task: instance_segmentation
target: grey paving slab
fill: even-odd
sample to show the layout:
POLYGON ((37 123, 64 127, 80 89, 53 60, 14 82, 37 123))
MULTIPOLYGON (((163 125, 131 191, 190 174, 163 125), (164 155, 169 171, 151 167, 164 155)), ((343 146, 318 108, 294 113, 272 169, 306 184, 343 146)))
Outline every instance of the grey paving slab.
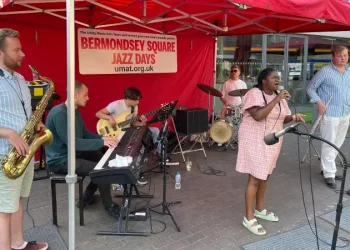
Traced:
MULTIPOLYGON (((340 222, 340 227, 341 229, 347 231, 349 234, 350 232, 350 207, 346 207, 342 209, 342 210, 340 222)), ((336 211, 332 211, 332 212, 325 214, 321 216, 320 217, 326 221, 333 225, 335 225, 336 211)))
MULTIPOLYGON (((295 229, 286 233, 281 234, 259 241, 243 246, 243 250, 279 250, 283 249, 294 250, 312 250, 319 249, 324 250, 329 249, 332 241, 332 236, 329 234, 321 230, 318 230, 318 237, 323 241, 319 241, 319 247, 318 249, 316 237, 309 226, 305 226, 301 228, 295 229)), ((337 247, 341 247, 341 249, 348 250, 350 247, 345 242, 338 240, 337 247)))
POLYGON ((50 250, 66 250, 67 248, 60 234, 55 226, 51 224, 47 224, 42 226, 29 229, 24 231, 24 237, 26 241, 43 241, 48 243, 50 247, 50 250))
MULTIPOLYGON (((145 222, 129 222, 129 228, 133 231, 146 231, 150 233, 148 237, 104 236, 95 234, 101 230, 116 230, 115 221, 106 214, 101 204, 87 206, 84 211, 85 219, 85 226, 79 226, 79 211, 75 210, 76 222, 76 249, 149 249, 156 250, 177 249, 226 250, 239 249, 243 246, 285 233, 301 227, 307 224, 301 192, 297 152, 297 136, 286 134, 282 149, 276 168, 268 181, 265 202, 266 208, 276 213, 280 219, 279 223, 261 222, 268 234, 263 237, 255 236, 242 226, 242 222, 245 211, 245 189, 248 176, 235 171, 237 151, 230 150, 218 153, 214 148, 207 149, 207 160, 201 152, 187 154, 194 163, 191 171, 187 172, 179 154, 172 156, 173 161, 179 161, 181 165, 168 167, 172 173, 180 172, 182 177, 182 188, 175 191, 173 178, 167 179, 167 201, 183 201, 179 204, 169 207, 182 232, 177 231, 169 216, 152 213, 152 229, 159 234, 152 234, 149 220, 145 222), (200 172, 209 169, 208 165, 213 168, 225 172, 225 176, 206 175, 200 172)), ((310 174, 314 192, 316 216, 320 216, 335 211, 339 194, 325 185, 323 178, 320 174, 320 165, 316 157, 312 157, 311 168, 306 161, 301 166, 303 188, 308 216, 312 216, 312 207, 310 185, 310 174)), ((28 208, 29 212, 38 226, 52 223, 51 192, 49 180, 34 181, 28 208)), ((58 230, 64 242, 68 244, 68 189, 66 184, 57 185, 58 219, 58 230)), ((157 204, 162 201, 162 193, 163 179, 161 174, 153 173, 152 178, 151 191, 155 196, 149 204, 157 204)), ((323 219, 317 218, 320 231, 331 233, 324 228, 329 228, 330 224, 323 219)), ((24 212, 24 229, 32 228, 32 223, 30 217, 24 212)), ((349 152, 350 146, 350 141, 347 137, 342 148, 343 152, 349 152)), ((307 141, 301 140, 300 146, 301 158, 306 150, 307 141)), ((139 203, 138 207, 142 207, 146 202, 139 199, 133 199, 132 206, 139 203)), ((344 206, 350 206, 350 196, 344 195, 344 206)), ((341 230, 341 236, 350 239, 350 233, 341 230)), ((350 182, 348 177, 346 183, 346 189, 350 189, 350 182)), ((148 192, 148 186, 139 189, 143 192, 148 192)), ((115 203, 121 204, 120 198, 114 198, 115 203)), ((84 186, 88 186, 89 178, 85 178, 84 186)), ((37 240, 41 240, 42 235, 37 235, 37 240)), ((76 185, 76 199, 79 192, 76 185)), ((315 143, 318 150, 321 144, 315 143)))

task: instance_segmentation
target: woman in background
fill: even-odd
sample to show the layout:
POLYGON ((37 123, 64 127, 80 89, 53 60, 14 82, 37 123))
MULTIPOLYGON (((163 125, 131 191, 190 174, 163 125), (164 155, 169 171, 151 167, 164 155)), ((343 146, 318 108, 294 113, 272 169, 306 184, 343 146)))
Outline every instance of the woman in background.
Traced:
POLYGON ((283 125, 292 121, 300 122, 304 122, 304 115, 300 114, 296 114, 292 115, 286 100, 290 97, 289 93, 284 90, 277 94, 277 90, 280 85, 280 78, 277 72, 271 68, 266 68, 259 73, 258 80, 258 84, 248 91, 243 102, 243 119, 239 131, 239 146, 236 171, 249 174, 245 195, 246 215, 243 221, 243 225, 253 233, 259 235, 267 234, 265 230, 257 221, 255 217, 270 221, 278 222, 279 218, 274 213, 266 210, 264 204, 264 197, 267 181, 274 168, 276 167, 276 162, 281 150, 282 138, 276 144, 268 146, 264 141, 264 136, 279 131, 283 129, 283 125), (254 210, 254 202, 256 199, 256 204, 254 210))

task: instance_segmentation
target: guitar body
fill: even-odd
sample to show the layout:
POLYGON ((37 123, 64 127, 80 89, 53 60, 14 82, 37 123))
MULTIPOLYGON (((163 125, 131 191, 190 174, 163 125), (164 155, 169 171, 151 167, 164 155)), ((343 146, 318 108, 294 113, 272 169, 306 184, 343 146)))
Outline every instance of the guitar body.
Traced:
POLYGON ((118 136, 122 130, 124 128, 119 126, 118 125, 118 124, 125 121, 129 119, 133 116, 130 112, 124 112, 124 113, 115 118, 115 120, 117 124, 115 128, 113 128, 110 124, 108 120, 100 119, 97 124, 97 132, 99 135, 106 136, 118 136))
MULTIPOLYGON (((100 119, 97 124, 97 132, 99 135, 106 136, 117 136, 121 133, 122 129, 133 123, 135 121, 140 120, 141 117, 144 116, 146 117, 150 115, 155 114, 159 111, 157 109, 144 114, 141 116, 135 116, 135 118, 131 112, 125 112, 115 118, 116 124, 115 128, 111 126, 108 120, 100 119)), ((171 105, 173 105, 172 109, 174 108, 177 102, 177 101, 173 103, 169 103, 165 105, 162 105, 163 113, 166 110, 171 108, 171 105)))

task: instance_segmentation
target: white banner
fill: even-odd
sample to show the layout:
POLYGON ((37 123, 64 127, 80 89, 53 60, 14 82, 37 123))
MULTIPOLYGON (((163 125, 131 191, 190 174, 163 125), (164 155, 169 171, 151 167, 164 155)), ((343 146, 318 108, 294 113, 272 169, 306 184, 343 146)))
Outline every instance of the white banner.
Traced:
POLYGON ((142 33, 91 29, 79 28, 78 33, 79 67, 80 74, 128 74, 161 73, 172 73, 177 72, 177 36, 142 33))

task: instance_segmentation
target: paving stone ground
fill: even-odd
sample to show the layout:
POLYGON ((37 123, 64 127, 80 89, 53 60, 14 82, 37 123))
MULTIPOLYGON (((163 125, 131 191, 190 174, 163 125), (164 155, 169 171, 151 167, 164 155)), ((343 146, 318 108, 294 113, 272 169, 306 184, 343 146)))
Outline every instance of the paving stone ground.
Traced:
MULTIPOLYGON (((297 136, 292 134, 286 134, 278 165, 269 180, 266 195, 266 208, 276 213, 281 218, 279 223, 261 222, 267 231, 267 236, 256 236, 251 234, 242 224, 244 213, 244 193, 247 180, 247 176, 235 171, 235 164, 237 156, 237 151, 230 150, 222 152, 217 151, 212 148, 206 150, 208 156, 206 160, 202 152, 187 154, 193 162, 192 170, 187 172, 179 154, 172 156, 173 161, 180 161, 180 166, 170 166, 171 173, 181 172, 182 180, 182 187, 179 191, 174 188, 174 180, 168 178, 167 185, 167 201, 183 201, 180 204, 169 207, 182 232, 177 231, 169 216, 160 215, 152 212, 152 228, 154 232, 162 231, 165 223, 166 228, 163 232, 156 234, 151 233, 150 221, 129 223, 130 230, 150 232, 149 236, 145 237, 117 236, 102 236, 95 234, 100 230, 115 230, 115 221, 106 215, 101 204, 89 206, 85 209, 85 226, 79 226, 79 214, 76 208, 76 230, 75 235, 76 249, 133 249, 158 249, 165 250, 188 249, 195 250, 240 249, 244 245, 304 226, 308 224, 302 199, 300 176, 298 157, 297 136), (225 176, 206 175, 201 173, 209 167, 226 172, 225 176)), ((320 163, 312 150, 312 164, 310 168, 308 159, 301 166, 301 177, 307 210, 309 218, 313 219, 312 198, 310 188, 310 174, 314 195, 314 200, 318 226, 323 230, 332 234, 333 226, 318 217, 323 214, 334 211, 339 198, 339 194, 325 185, 324 180, 320 172, 320 163)), ((47 179, 34 182, 28 209, 30 214, 34 219, 36 226, 52 223, 52 214, 50 181, 47 179)), ((58 230, 68 246, 68 186, 60 183, 57 187, 58 211, 58 230)), ((152 173, 151 193, 155 195, 150 204, 157 204, 162 201, 162 175, 158 173, 152 173)), ((350 139, 348 137, 341 149, 349 157, 350 139)), ((300 139, 300 146, 301 158, 306 151, 307 143, 305 139, 300 139)), ((31 228, 33 224, 29 216, 25 213, 24 224, 25 229, 31 228)), ((146 200, 134 199, 131 204, 142 207, 146 200)), ((349 240, 350 236, 347 232, 340 230, 339 235, 349 240)), ((349 196, 344 194, 344 206, 350 206, 349 196)), ((346 179, 346 190, 350 187, 349 178, 346 179)), ((148 192, 148 186, 139 189, 143 192, 148 192)), ((320 143, 315 142, 316 149, 320 151, 320 143)), ((115 202, 120 204, 120 198, 115 198, 115 202)), ((83 183, 87 185, 89 178, 83 183)), ((337 181, 339 189, 341 183, 337 181)))

